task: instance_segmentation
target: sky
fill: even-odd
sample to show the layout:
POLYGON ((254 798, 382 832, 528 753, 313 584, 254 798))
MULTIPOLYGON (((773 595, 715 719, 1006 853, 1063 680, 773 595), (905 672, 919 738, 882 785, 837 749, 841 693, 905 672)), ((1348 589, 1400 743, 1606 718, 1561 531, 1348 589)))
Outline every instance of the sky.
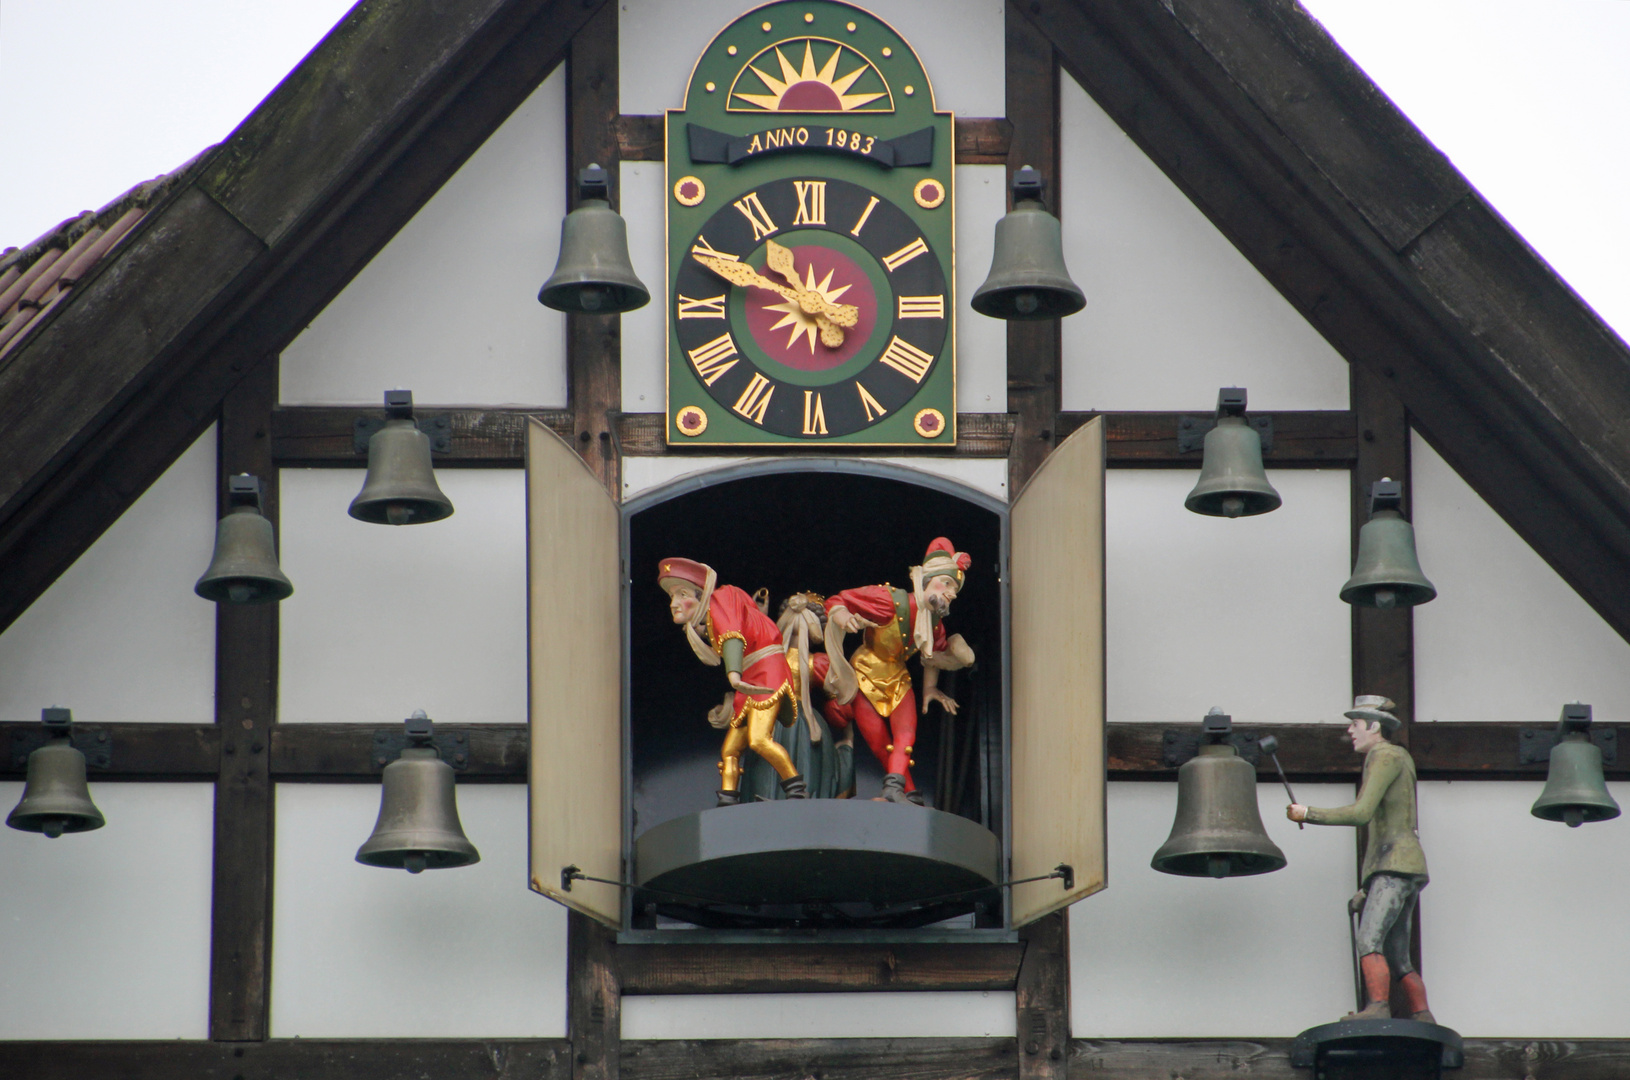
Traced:
MULTIPOLYGON (((1526 239, 1623 338, 1630 332, 1630 202, 1622 192, 1630 171, 1630 0, 1302 0, 1335 38, 1526 239)), ((8 120, 0 151, 0 248, 22 245, 84 209, 96 209, 141 181, 171 170, 230 133, 349 9, 345 0, 0 0, 0 96, 8 120)))

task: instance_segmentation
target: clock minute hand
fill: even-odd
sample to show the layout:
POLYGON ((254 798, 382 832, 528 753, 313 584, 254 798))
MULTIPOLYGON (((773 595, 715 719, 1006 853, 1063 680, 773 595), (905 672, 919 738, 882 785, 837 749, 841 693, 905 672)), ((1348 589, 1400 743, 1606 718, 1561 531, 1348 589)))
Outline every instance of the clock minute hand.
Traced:
POLYGON ((772 240, 766 240, 766 263, 768 267, 786 279, 797 293, 796 300, 805 313, 819 318, 823 315, 836 325, 844 327, 854 327, 858 321, 858 308, 853 305, 835 303, 826 299, 819 291, 807 288, 798 276, 792 251, 772 240))
POLYGON ((703 265, 733 284, 744 287, 755 287, 767 289, 800 306, 815 318, 823 345, 832 348, 842 347, 845 335, 835 319, 830 319, 819 311, 809 311, 805 304, 806 298, 814 298, 826 302, 818 294, 808 293, 801 294, 764 276, 742 262, 695 254, 694 258, 703 265))

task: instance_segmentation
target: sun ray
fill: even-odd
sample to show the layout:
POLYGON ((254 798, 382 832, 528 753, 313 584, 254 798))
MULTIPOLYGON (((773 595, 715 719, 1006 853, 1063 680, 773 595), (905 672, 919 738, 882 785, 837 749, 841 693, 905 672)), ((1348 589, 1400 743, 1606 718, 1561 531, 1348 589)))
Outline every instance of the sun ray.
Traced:
POLYGON ((847 111, 869 103, 885 96, 882 92, 840 96, 840 103, 843 110, 847 111))
POLYGON ((864 64, 847 74, 830 83, 833 90, 840 95, 845 94, 853 84, 857 80, 869 69, 864 64))
POLYGON ((803 313, 796 303, 789 301, 782 304, 765 306, 765 310, 784 313, 782 320, 770 327, 770 332, 791 326, 792 330, 787 342, 786 348, 791 350, 800 336, 806 337, 811 355, 815 353, 815 339, 818 327, 815 321, 803 313))
POLYGON ((737 99, 746 101, 768 111, 776 111, 780 100, 779 95, 749 94, 738 92, 734 95, 737 99))
POLYGON ((800 74, 787 59, 778 46, 775 50, 775 54, 780 66, 785 85, 790 85, 800 81, 800 74))
MULTIPOLYGON (((770 92, 778 97, 785 92, 790 85, 792 80, 786 81, 779 80, 762 71, 755 65, 749 64, 749 69, 757 75, 770 92)), ((783 58, 782 64, 785 69, 786 65, 783 58)))
MULTIPOLYGON (((831 84, 842 52, 842 46, 837 46, 831 55, 814 78, 824 83, 831 84)), ((840 89, 834 87, 840 94, 847 86, 840 89)))
POLYGON ((796 65, 787 55, 787 48, 796 49, 796 40, 768 46, 744 66, 730 90, 731 111, 762 110, 766 111, 845 112, 861 109, 876 111, 868 107, 876 103, 885 111, 892 111, 892 99, 886 85, 883 90, 851 93, 851 89, 870 73, 881 79, 881 72, 862 54, 840 43, 817 39, 803 38, 804 52, 796 65), (749 71, 756 76, 767 92, 751 93, 737 87, 749 71), (838 74, 847 48, 859 65, 846 74, 838 74), (773 52, 780 78, 767 73, 757 65, 765 61, 773 52), (815 87, 827 87, 837 107, 816 105, 823 96, 815 87), (813 50, 814 40, 819 40, 832 51, 818 62, 813 50), (789 103, 789 96, 795 89, 795 104, 789 103))

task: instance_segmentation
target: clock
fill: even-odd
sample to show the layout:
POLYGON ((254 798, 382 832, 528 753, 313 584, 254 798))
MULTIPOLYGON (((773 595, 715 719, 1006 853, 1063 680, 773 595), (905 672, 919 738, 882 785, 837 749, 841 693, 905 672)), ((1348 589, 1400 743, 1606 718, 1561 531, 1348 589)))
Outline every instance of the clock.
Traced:
POLYGON ((951 116, 933 111, 928 80, 913 52, 885 23, 846 3, 773 4, 750 13, 721 32, 698 63, 684 109, 668 113, 667 441, 677 445, 955 445, 954 167, 951 116))

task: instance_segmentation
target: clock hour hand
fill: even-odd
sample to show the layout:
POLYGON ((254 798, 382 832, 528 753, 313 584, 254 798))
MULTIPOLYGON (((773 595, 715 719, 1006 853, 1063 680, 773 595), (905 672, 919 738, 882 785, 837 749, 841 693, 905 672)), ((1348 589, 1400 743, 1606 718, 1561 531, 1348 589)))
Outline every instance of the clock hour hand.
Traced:
POLYGON ((831 322, 843 327, 854 327, 858 321, 858 308, 853 305, 833 303, 817 291, 807 288, 798 276, 792 251, 772 240, 766 240, 766 265, 788 281, 797 294, 796 300, 804 313, 819 317, 824 314, 831 322))
MULTIPOLYGON (((721 277, 738 286, 763 288, 775 292, 787 300, 799 304, 800 308, 815 318, 823 344, 830 348, 840 347, 844 340, 843 331, 838 324, 844 313, 838 312, 839 318, 830 318, 822 309, 810 310, 806 297, 818 300, 823 307, 830 307, 818 293, 798 292, 763 275, 744 263, 695 253, 695 259, 721 277)), ((849 310, 849 325, 853 325, 859 311, 848 305, 834 305, 849 310)))

